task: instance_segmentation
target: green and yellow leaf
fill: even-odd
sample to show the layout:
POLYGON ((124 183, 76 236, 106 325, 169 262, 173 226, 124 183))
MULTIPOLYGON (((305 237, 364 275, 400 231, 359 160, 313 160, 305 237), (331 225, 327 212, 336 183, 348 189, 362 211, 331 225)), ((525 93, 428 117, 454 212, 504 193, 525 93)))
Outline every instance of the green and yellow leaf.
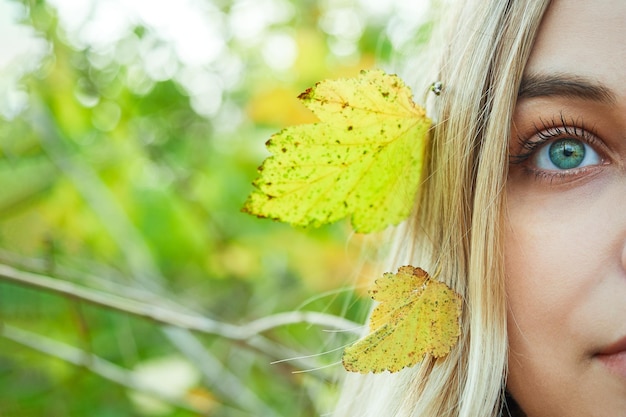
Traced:
POLYGON ((370 317, 370 334, 344 350, 343 365, 349 371, 363 373, 377 373, 385 371, 395 372, 418 363, 428 354, 437 358, 446 356, 457 341, 460 334, 460 318, 462 304, 460 296, 442 282, 432 279, 424 270, 410 266, 402 266, 396 274, 387 273, 376 282, 370 293, 373 299, 380 302, 370 317))
POLYGON ((260 175, 254 182, 255 188, 244 205, 244 211, 262 217, 270 218, 301 226, 318 226, 350 216, 355 230, 364 233, 378 231, 403 221, 410 213, 421 176, 424 151, 431 123, 423 109, 414 103, 410 89, 396 76, 375 70, 362 72, 357 78, 324 81, 300 95, 300 99, 321 121, 317 123, 289 127, 274 135, 266 144, 272 155, 259 167, 260 175))

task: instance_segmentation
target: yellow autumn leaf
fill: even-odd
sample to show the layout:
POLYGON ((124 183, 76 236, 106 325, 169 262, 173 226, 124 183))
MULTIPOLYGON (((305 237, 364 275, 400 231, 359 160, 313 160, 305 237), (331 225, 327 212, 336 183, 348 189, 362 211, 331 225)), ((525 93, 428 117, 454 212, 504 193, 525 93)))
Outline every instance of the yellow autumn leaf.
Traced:
POLYGON ((289 127, 274 135, 266 144, 272 155, 259 167, 260 175, 254 182, 255 188, 244 205, 244 211, 262 217, 270 218, 301 226, 318 226, 350 216, 355 230, 364 233, 382 230, 389 225, 397 224, 409 216, 420 181, 424 151, 431 123, 424 110, 413 102, 411 92, 398 77, 379 70, 364 71, 356 78, 323 81, 300 95, 300 99, 321 121, 317 123, 289 127))
POLYGON ((424 270, 410 266, 402 266, 396 274, 387 273, 376 282, 370 293, 373 299, 380 302, 370 317, 370 334, 344 350, 343 365, 349 371, 363 373, 378 373, 386 370, 393 372, 412 366, 419 362, 428 354, 437 358, 446 356, 457 341, 460 334, 461 297, 442 282, 432 279, 424 270))

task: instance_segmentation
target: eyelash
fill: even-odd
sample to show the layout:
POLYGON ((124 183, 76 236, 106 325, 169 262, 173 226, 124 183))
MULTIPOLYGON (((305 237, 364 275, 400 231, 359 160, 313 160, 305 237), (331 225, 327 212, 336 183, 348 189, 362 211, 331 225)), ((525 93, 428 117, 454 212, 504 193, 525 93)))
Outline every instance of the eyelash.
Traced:
MULTIPOLYGON (((523 164, 528 160, 541 148, 549 142, 557 139, 568 138, 572 138, 580 140, 592 147, 602 156, 602 152, 598 151, 596 144, 598 140, 597 136, 592 129, 587 129, 581 119, 577 120, 571 119, 569 123, 561 112, 559 119, 553 118, 548 121, 540 118, 541 126, 535 125, 534 128, 535 132, 531 135, 526 137, 522 136, 518 136, 518 142, 521 149, 520 153, 510 156, 510 160, 511 164, 523 164)), ((567 170, 557 171, 548 171, 541 169, 527 166, 526 171, 533 173, 538 177, 547 177, 551 178, 568 176, 585 168, 575 168, 567 170)))

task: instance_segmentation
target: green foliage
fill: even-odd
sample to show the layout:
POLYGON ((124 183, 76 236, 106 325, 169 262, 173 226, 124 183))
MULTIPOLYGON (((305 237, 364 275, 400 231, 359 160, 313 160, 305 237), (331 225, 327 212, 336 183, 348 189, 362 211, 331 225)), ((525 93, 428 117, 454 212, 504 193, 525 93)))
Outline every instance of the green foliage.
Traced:
MULTIPOLYGON (((0 68, 2 79, 14 80, 4 96, 19 97, 13 104, 0 99, 0 347, 0 415, 136 416, 311 416, 326 412, 332 403, 341 353, 335 349, 354 336, 322 331, 334 324, 312 325, 297 317, 243 336, 247 324, 282 313, 319 312, 361 322, 367 306, 350 290, 355 280, 361 238, 348 238, 345 223, 306 232, 254 218, 240 212, 259 163, 266 154, 261 145, 276 128, 311 121, 310 114, 296 102, 299 91, 321 79, 354 75, 373 64, 375 56, 391 57, 393 47, 385 35, 385 22, 364 19, 364 11, 352 4, 353 17, 361 18, 362 33, 342 34, 329 25, 333 5, 281 0, 258 2, 274 12, 263 17, 265 26, 252 34, 245 12, 257 2, 199 1, 196 11, 214 38, 192 39, 199 56, 191 58, 156 18, 124 18, 122 6, 113 11, 117 29, 97 23, 106 2, 95 2, 82 25, 74 25, 51 2, 28 0, 8 2, 22 13, 20 23, 38 36, 38 54, 26 57, 27 64, 0 68), (276 363, 271 362, 325 352, 322 356, 276 363), (275 55, 295 44, 295 56, 275 55)), ((185 15, 190 28, 195 15, 185 15)))

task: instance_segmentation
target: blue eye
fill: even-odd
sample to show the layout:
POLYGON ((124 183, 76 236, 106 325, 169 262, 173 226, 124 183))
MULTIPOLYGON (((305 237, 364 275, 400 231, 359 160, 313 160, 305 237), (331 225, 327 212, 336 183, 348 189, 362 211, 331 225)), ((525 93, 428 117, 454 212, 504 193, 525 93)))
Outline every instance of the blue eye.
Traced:
POLYGON ((567 170, 586 166, 600 164, 601 158, 593 148, 583 141, 573 138, 559 139, 547 144, 539 149, 533 159, 537 168, 545 170, 567 170))

